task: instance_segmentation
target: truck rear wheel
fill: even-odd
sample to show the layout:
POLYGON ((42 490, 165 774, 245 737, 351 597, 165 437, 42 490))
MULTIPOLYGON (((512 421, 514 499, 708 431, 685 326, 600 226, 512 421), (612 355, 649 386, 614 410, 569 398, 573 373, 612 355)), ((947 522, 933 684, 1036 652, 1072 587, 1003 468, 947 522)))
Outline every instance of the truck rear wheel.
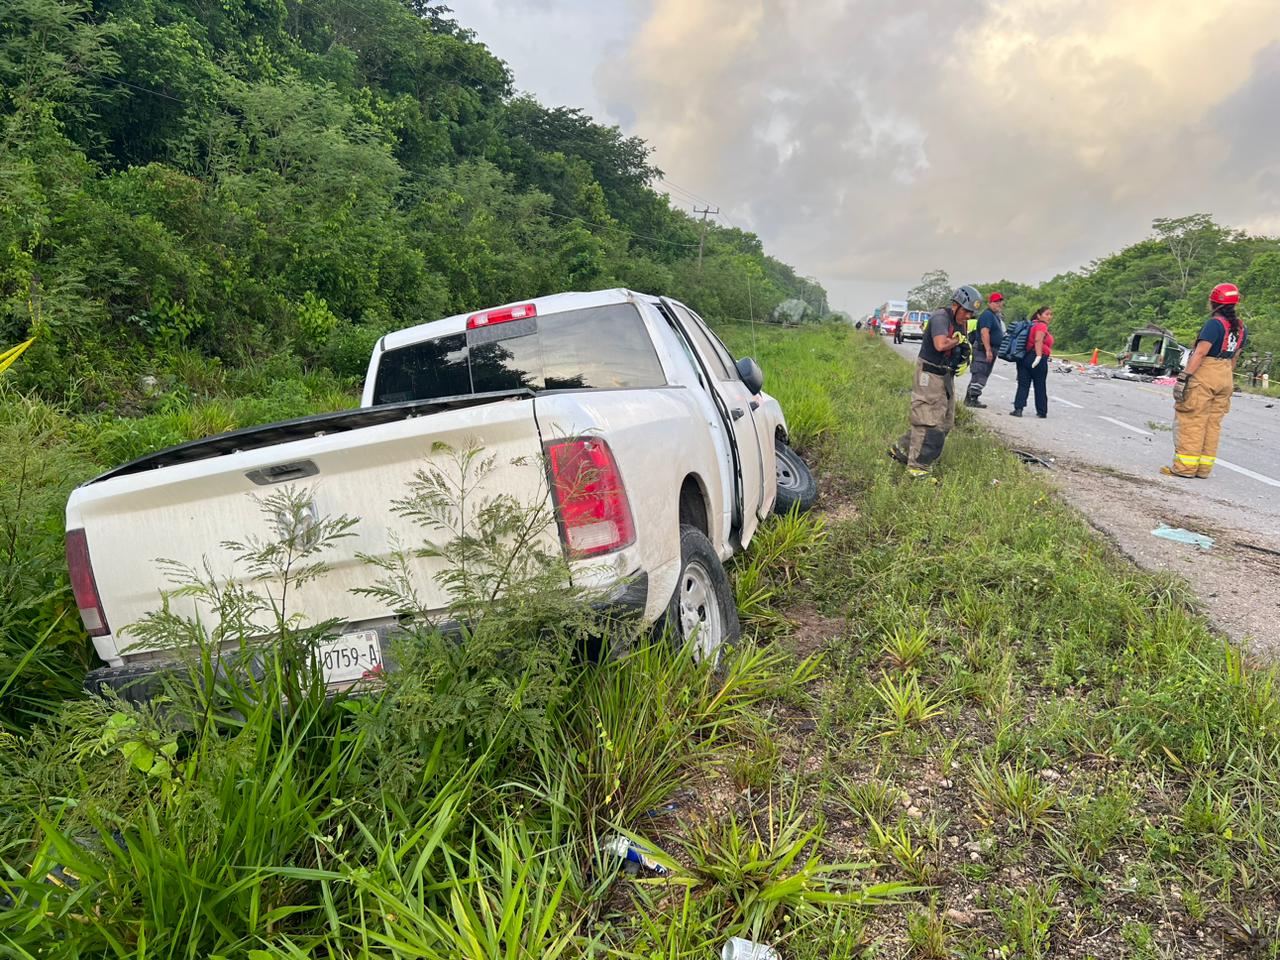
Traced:
POLYGON ((813 506, 817 497, 817 483, 809 467, 800 456, 779 438, 775 438, 775 466, 777 481, 777 490, 774 508, 774 513, 786 515, 797 505, 800 512, 808 512, 813 506))
POLYGON ((734 592, 726 571, 706 535, 693 526, 682 524, 680 530, 681 564, 680 574, 661 626, 681 646, 692 641, 695 660, 718 666, 724 650, 740 637, 740 625, 734 592))

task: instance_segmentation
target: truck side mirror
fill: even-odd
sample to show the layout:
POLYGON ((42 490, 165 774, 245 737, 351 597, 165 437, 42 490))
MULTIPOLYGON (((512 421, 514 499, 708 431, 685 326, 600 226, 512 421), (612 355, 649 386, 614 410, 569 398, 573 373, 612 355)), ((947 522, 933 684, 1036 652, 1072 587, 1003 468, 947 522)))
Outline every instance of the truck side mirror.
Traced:
POLYGON ((736 366, 740 378, 753 395, 761 392, 764 381, 764 374, 754 359, 750 358, 742 358, 737 361, 736 366))

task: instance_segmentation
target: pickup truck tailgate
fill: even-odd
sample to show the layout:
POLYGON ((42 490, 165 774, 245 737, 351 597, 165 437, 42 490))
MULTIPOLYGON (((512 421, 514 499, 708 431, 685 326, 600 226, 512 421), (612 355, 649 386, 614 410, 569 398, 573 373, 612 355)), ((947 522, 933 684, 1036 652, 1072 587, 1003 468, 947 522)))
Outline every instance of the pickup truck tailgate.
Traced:
MULTIPOLYGON (((116 639, 100 638, 99 653, 111 663, 150 651, 129 634, 129 626, 160 607, 163 582, 160 559, 211 570, 220 585, 243 581, 247 574, 224 541, 277 537, 276 525, 257 501, 286 485, 309 491, 316 516, 348 515, 359 519, 352 536, 339 540, 324 556, 331 569, 292 594, 287 607, 312 623, 335 619, 349 624, 388 617, 386 601, 353 593, 354 588, 370 585, 379 575, 359 554, 386 558, 400 544, 408 548, 447 534, 428 533, 392 511, 394 501, 407 497, 415 472, 433 464, 456 478, 451 451, 477 445, 494 458, 493 470, 468 501, 468 519, 484 497, 500 492, 515 495, 523 505, 544 501, 548 492, 532 398, 526 395, 461 409, 451 409, 184 462, 172 462, 158 469, 111 475, 76 490, 68 505, 68 529, 84 528, 103 611, 116 639), (300 462, 315 470, 310 476, 280 484, 262 483, 266 469, 300 462)), ((413 561, 418 596, 429 609, 444 612, 450 600, 437 581, 443 562, 432 557, 413 561)), ((173 610, 209 620, 212 612, 189 599, 174 598, 173 610)), ((539 535, 541 545, 555 550, 559 538, 553 521, 539 535)), ((272 595, 279 595, 279 585, 269 584, 272 595)))

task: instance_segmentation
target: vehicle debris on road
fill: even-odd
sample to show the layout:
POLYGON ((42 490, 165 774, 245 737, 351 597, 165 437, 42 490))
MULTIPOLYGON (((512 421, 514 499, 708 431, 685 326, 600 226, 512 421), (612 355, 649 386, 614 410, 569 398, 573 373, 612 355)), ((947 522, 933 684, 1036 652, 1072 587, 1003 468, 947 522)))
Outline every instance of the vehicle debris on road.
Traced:
POLYGON ((1169 540, 1199 547, 1204 550, 1208 550, 1212 548, 1215 542, 1213 537, 1184 529, 1171 527, 1161 522, 1159 527, 1152 531, 1152 535, 1158 537, 1169 540))
POLYGON ((1050 458, 1046 459, 1038 456, 1028 451, 1015 449, 1011 452, 1025 463, 1044 467, 1047 469, 1053 469, 1054 458, 1050 458))

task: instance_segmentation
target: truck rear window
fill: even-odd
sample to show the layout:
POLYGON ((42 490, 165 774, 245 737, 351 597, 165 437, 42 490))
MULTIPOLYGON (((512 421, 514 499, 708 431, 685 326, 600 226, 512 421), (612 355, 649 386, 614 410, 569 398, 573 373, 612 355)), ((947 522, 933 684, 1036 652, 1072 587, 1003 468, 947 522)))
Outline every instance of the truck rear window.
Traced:
POLYGON ((468 334, 452 334, 385 352, 379 361, 373 397, 374 405, 525 388, 535 390, 632 388, 658 386, 666 383, 650 337, 634 304, 613 304, 514 321, 507 337, 500 325, 468 334))

